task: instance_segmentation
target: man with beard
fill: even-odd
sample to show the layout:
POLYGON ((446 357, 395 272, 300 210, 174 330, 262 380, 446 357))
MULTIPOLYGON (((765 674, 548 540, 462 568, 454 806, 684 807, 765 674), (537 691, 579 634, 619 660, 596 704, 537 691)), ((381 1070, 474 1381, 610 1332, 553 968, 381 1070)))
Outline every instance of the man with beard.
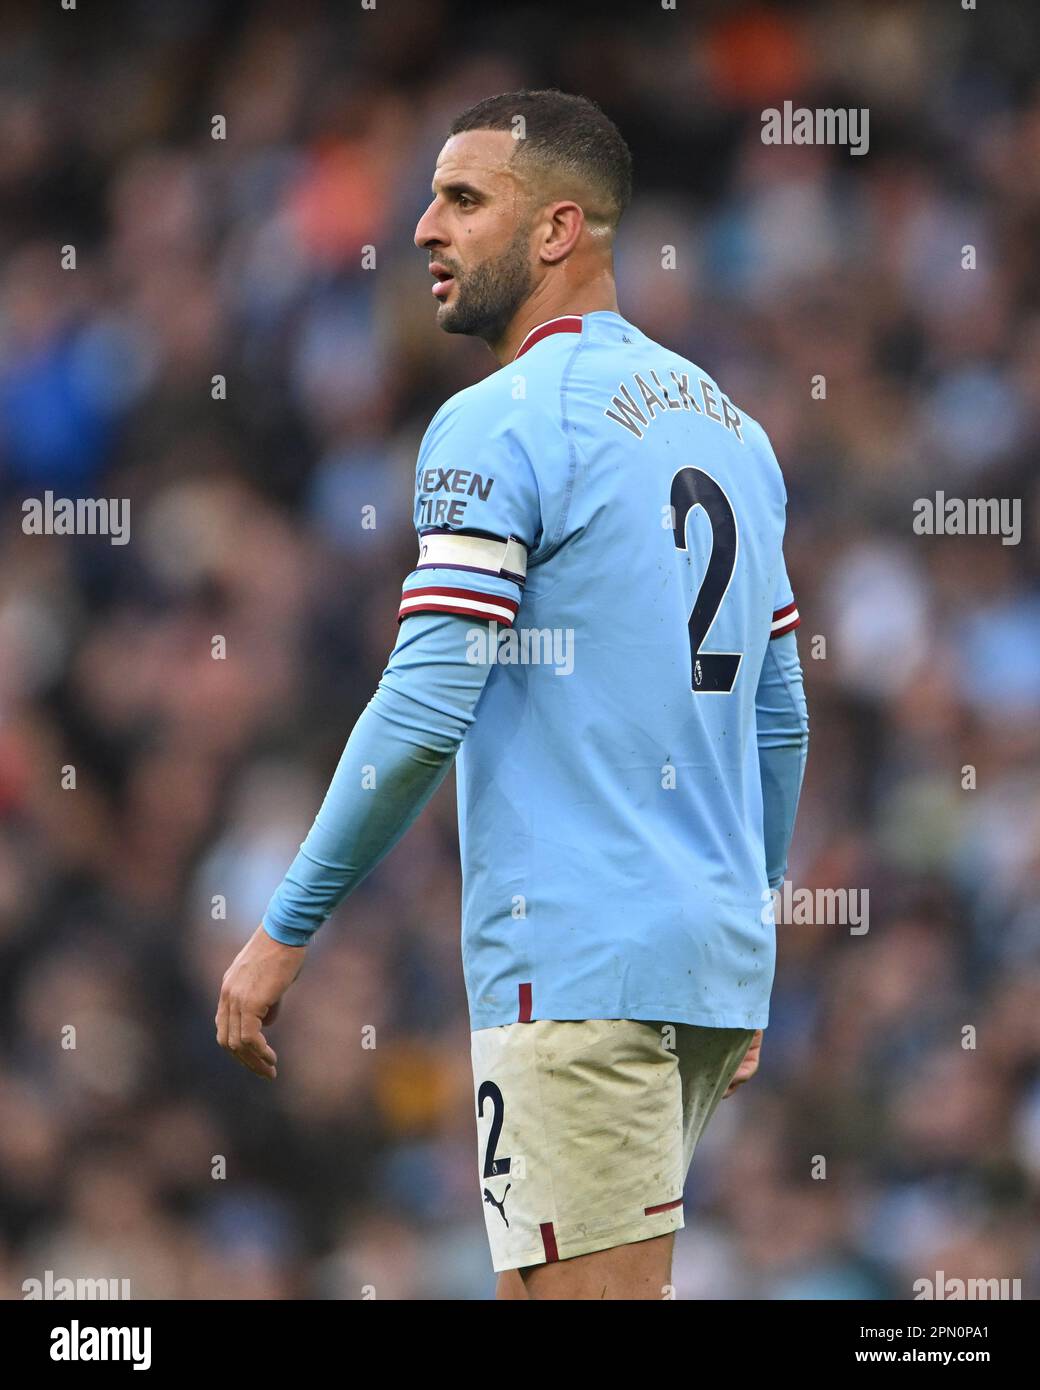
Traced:
POLYGON ((501 1298, 661 1298, 670 1281, 674 1231, 683 1225, 682 1189, 698 1138, 719 1102, 756 1071, 776 954, 770 890, 783 880, 809 734, 794 629, 799 621, 783 560, 786 490, 766 434, 700 368, 649 338, 618 312, 611 251, 630 192, 631 156, 615 125, 587 98, 544 90, 492 97, 457 117, 437 161, 431 202, 416 227, 415 244, 428 253, 440 327, 484 339, 500 369, 444 403, 422 439, 415 480, 419 562, 403 584, 399 637, 376 693, 354 728, 319 814, 256 932, 227 972, 217 1012, 218 1041, 258 1075, 274 1077, 277 1056, 263 1036, 316 928, 408 828, 457 757, 463 882, 463 959, 471 1018, 479 1189, 501 1298), (496 636, 522 622, 538 660, 494 661, 496 636), (551 661, 558 633, 572 634, 566 668, 551 661))

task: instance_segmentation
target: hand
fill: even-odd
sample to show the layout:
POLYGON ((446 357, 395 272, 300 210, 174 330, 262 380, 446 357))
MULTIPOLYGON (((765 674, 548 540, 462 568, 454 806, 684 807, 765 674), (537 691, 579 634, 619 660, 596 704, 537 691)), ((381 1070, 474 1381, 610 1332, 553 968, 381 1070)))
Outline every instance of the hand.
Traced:
POLYGON ((759 1068, 760 1052, 763 1035, 763 1029, 755 1032, 743 1060, 738 1067, 722 1099, 729 1098, 739 1086, 751 1078, 759 1068))
POLYGON ((215 1019, 218 1044, 228 1050, 243 1065, 258 1075, 273 1080, 276 1076, 277 1054, 262 1035, 261 1022, 272 1023, 277 1015, 281 998, 302 969, 306 947, 283 945, 270 937, 261 925, 237 955, 224 975, 215 1019))

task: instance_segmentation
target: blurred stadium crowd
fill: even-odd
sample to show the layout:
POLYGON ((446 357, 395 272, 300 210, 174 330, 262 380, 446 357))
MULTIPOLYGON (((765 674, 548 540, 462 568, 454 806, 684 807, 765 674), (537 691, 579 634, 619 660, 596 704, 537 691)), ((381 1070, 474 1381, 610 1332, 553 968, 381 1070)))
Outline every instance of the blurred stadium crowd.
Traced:
POLYGON ((395 639, 398 587, 415 560, 410 501, 418 440, 441 401, 495 366, 480 343, 439 334, 415 227, 449 118, 478 97, 515 87, 556 85, 600 99, 634 149, 638 191, 617 251, 621 313, 703 366, 769 431, 789 485, 788 564, 799 606, 813 741, 790 869, 794 885, 869 891, 869 928, 781 925, 773 1009, 759 1076, 719 1109, 692 1167, 674 1271, 679 1298, 911 1298, 917 1278, 1019 1277, 1025 1299, 1040 1288, 1040 624, 1036 470, 1040 393, 1040 41, 1030 6, 901 4, 636 6, 598 12, 433 3, 281 6, 182 2, 129 4, 119 20, 26 5, 7 8, 0 76, 0 1292, 17 1300, 27 1277, 130 1277, 134 1298, 486 1298, 494 1291, 476 1175, 468 1028, 459 957, 459 883, 453 786, 320 934, 272 1032, 281 1074, 269 1087, 216 1048, 212 1021, 221 977, 293 856, 395 639), (783 103, 870 108, 870 153, 761 144, 761 110, 783 103), (21 502, 51 489, 56 496, 130 498, 131 540, 23 535, 21 502), (915 535, 913 503, 935 495, 1022 499, 1023 539, 915 535))

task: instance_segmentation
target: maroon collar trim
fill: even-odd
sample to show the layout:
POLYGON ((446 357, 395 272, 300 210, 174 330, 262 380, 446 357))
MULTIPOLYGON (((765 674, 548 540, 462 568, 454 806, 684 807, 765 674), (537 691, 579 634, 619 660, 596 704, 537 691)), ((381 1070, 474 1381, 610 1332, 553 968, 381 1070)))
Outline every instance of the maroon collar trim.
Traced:
POLYGON ((553 334, 563 332, 573 333, 582 331, 582 317, 578 315, 568 315, 553 319, 535 327, 526 335, 512 360, 516 360, 538 342, 553 334))

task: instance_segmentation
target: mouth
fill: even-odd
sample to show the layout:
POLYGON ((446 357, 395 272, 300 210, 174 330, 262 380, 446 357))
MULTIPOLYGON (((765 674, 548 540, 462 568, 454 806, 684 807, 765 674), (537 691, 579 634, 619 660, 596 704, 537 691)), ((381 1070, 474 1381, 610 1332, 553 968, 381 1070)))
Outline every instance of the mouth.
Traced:
POLYGON ((446 299, 455 283, 455 276, 439 263, 432 263, 429 268, 431 274, 435 276, 436 282, 431 288, 432 294, 442 301, 446 299))

